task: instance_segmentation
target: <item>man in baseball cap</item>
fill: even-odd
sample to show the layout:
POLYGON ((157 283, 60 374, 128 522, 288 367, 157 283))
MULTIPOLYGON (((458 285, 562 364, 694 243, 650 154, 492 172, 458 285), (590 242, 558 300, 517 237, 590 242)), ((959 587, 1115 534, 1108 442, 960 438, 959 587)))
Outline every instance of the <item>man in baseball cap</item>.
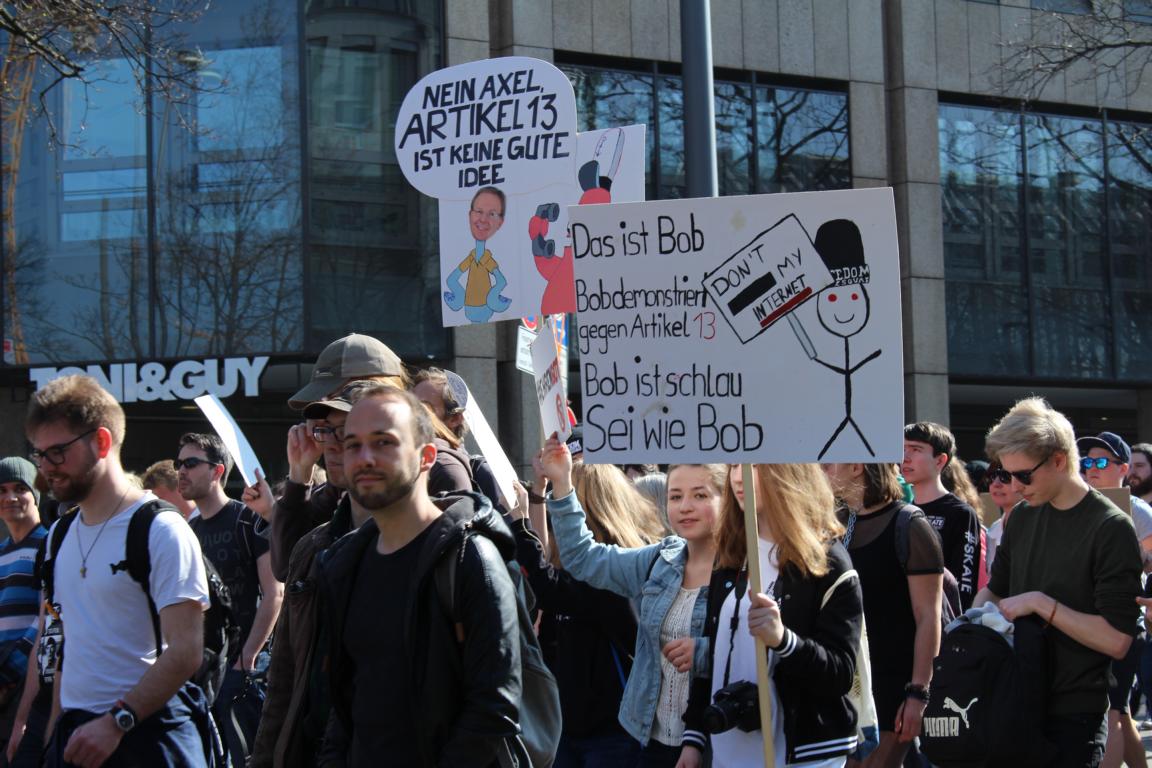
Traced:
MULTIPOLYGON (((1144 640, 1137 634, 1124 658, 1112 661, 1111 674, 1115 681, 1109 688, 1108 736, 1105 753, 1110 759, 1115 756, 1115 764, 1121 763, 1121 754, 1138 749, 1143 752, 1138 732, 1129 709, 1130 692, 1143 652, 1144 640)), ((1097 490, 1123 487, 1130 468, 1131 450, 1125 439, 1112 432, 1103 432, 1095 436, 1084 437, 1077 439, 1077 448, 1081 455, 1080 469, 1087 483, 1097 490)), ((1152 565, 1152 508, 1137 497, 1132 497, 1130 510, 1137 537, 1140 541, 1145 571, 1152 565)))
POLYGON ((320 354, 313 369, 310 382, 288 400, 289 407, 300 411, 310 403, 319 401, 336 392, 353 380, 370 377, 393 376, 401 378, 398 387, 407 388, 408 378, 401 360, 389 347, 371 336, 353 333, 329 344, 320 354))

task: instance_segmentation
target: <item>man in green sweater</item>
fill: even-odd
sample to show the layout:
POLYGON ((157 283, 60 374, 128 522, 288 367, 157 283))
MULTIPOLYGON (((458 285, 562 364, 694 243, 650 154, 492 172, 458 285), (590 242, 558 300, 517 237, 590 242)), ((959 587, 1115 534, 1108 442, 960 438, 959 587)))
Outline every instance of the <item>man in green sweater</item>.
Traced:
POLYGON ((986 436, 986 453, 1002 465, 1003 480, 1022 494, 1024 502, 1015 509, 1005 529, 988 586, 976 596, 975 606, 994 601, 1009 620, 1034 613, 1050 626, 1047 636, 1048 672, 1046 737, 1060 748, 1055 766, 1099 766, 1103 754, 1110 659, 1123 659, 1136 631, 1141 568, 1140 548, 1130 518, 1079 477, 1079 457, 1071 423, 1039 397, 1020 400, 986 436))

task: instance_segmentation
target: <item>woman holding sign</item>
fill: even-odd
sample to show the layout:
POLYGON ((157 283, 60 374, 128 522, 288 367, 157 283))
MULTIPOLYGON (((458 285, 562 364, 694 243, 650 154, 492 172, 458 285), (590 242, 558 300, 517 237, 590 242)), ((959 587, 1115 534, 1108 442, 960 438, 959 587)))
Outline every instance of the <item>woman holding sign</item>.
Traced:
POLYGON ((726 473, 723 465, 671 465, 667 483, 667 513, 675 535, 647 547, 627 548, 596 543, 588 527, 584 511, 572 485, 572 459, 567 447, 554 438, 549 439, 540 457, 541 468, 553 487, 546 504, 552 520, 554 538, 564 567, 577 579, 631 599, 640 612, 631 674, 626 683, 618 719, 628 733, 642 745, 639 767, 674 768, 679 757, 685 707, 693 673, 699 674, 708 666, 708 646, 702 639, 709 584, 715 555, 714 530, 718 521, 726 473))
POLYGON ((717 540, 717 567, 711 578, 706 630, 712 649, 711 675, 694 680, 688 708, 680 768, 701 766, 705 748, 710 742, 713 768, 733 768, 764 763, 764 745, 758 699, 755 636, 769 649, 768 656, 775 765, 842 766, 857 744, 856 714, 847 697, 853 685, 863 606, 859 581, 839 537, 844 532, 835 515, 835 500, 823 472, 814 464, 756 465, 757 524, 762 593, 746 595, 748 582, 743 487, 739 465, 733 465, 717 540))

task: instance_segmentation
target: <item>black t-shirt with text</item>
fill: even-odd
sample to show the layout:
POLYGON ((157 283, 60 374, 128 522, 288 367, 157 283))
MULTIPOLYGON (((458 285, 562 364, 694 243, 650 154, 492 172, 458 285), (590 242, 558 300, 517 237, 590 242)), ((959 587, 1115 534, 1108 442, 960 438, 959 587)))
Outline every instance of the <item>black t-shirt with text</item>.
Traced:
POLYGON ((932 502, 913 502, 922 510, 934 529, 940 536, 945 565, 958 582, 962 608, 966 610, 971 606, 976 595, 980 563, 980 523, 976 512, 967 504, 951 493, 947 493, 932 502))
POLYGON ((255 534, 253 527, 255 514, 239 501, 230 500, 220 511, 209 519, 199 516, 189 522, 199 541, 204 554, 217 570, 231 594, 236 621, 240 627, 242 641, 247 637, 253 624, 260 595, 260 587, 256 560, 269 551, 269 541, 255 534))
POLYGON ((360 563, 345 622, 344 645, 354 665, 354 687, 352 699, 353 730, 348 764, 350 768, 366 768, 381 765, 419 765, 421 761, 414 738, 416 713, 412 709, 413 695, 410 684, 412 649, 406 647, 403 628, 420 552, 428 532, 427 528, 414 539, 396 552, 386 555, 379 554, 374 545, 368 548, 360 563))

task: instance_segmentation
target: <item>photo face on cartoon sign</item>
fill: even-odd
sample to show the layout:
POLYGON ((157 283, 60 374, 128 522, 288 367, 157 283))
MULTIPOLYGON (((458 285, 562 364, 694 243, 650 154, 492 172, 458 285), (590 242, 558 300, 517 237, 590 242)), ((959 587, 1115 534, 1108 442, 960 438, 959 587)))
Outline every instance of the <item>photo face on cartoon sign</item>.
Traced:
POLYGON ((831 286, 823 290, 818 297, 817 310, 821 325, 832 334, 846 339, 857 334, 867 325, 870 312, 870 300, 866 289, 861 283, 843 286, 831 286))
POLYGON ((478 193, 473 199, 469 213, 469 219, 471 234, 476 241, 487 241, 497 233, 504 221, 504 202, 496 193, 485 190, 478 193))

